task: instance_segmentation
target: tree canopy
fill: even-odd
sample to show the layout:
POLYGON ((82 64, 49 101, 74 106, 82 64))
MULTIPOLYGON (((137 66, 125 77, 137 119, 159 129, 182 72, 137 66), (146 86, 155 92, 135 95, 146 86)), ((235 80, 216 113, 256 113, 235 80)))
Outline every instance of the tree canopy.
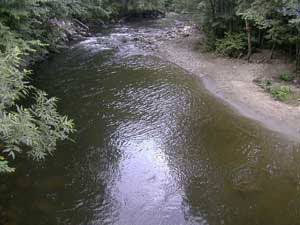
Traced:
POLYGON ((298 0, 192 0, 180 1, 174 0, 175 9, 180 12, 184 10, 192 13, 207 34, 210 45, 213 49, 217 47, 218 40, 228 37, 228 32, 232 34, 239 33, 248 34, 244 36, 248 43, 248 55, 251 56, 252 46, 257 47, 266 47, 272 49, 271 58, 273 54, 273 50, 277 47, 288 52, 295 58, 297 69, 299 69, 300 62, 300 44, 299 40, 300 36, 300 1, 298 0))

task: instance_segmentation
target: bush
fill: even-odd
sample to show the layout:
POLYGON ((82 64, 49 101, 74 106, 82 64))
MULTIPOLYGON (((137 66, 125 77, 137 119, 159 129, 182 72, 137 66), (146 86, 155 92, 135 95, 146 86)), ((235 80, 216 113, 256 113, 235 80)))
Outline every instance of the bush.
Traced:
POLYGON ((271 91, 272 96, 277 100, 284 101, 288 100, 290 95, 292 91, 291 90, 288 86, 281 86, 278 88, 273 88, 271 91))
POLYGON ((74 126, 73 121, 58 113, 56 104, 57 98, 48 98, 46 93, 28 84, 28 79, 29 71, 21 69, 22 56, 24 56, 24 48, 20 49, 21 46, 7 49, 5 52, 0 51, 0 154, 0 173, 5 172, 12 172, 15 170, 7 164, 11 159, 15 159, 18 154, 26 154, 30 157, 36 160, 41 160, 52 153, 55 149, 58 141, 68 139, 68 137, 74 130, 74 126), (24 108, 20 103, 26 101, 34 103, 24 108))
POLYGON ((286 81, 288 82, 293 80, 293 76, 287 72, 285 72, 281 74, 279 78, 281 79, 279 80, 286 81))
POLYGON ((266 80, 264 79, 257 78, 259 79, 255 79, 254 82, 259 86, 265 90, 269 92, 271 91, 272 87, 272 81, 267 79, 266 80))
POLYGON ((222 39, 218 39, 216 42, 216 52, 222 55, 232 57, 237 57, 245 51, 247 44, 244 38, 244 34, 238 34, 230 33, 226 33, 224 38, 222 39))

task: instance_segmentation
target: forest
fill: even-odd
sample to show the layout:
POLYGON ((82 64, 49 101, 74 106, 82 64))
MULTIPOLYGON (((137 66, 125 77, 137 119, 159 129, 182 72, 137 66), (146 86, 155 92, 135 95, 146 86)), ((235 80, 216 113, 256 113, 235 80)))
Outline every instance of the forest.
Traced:
POLYGON ((211 0, 205 1, 186 1, 184 4, 179 1, 174 3, 175 7, 192 13, 207 35, 208 43, 212 50, 216 50, 229 56, 235 56, 247 47, 247 58, 250 58, 254 48, 268 48, 272 50, 270 56, 271 59, 275 49, 279 49, 287 53, 295 59, 296 67, 299 68, 300 58, 299 42, 300 18, 300 2, 296 0, 254 0, 250 1, 242 0, 231 0, 227 1, 211 0))
POLYGON ((270 60, 273 56, 274 51, 278 51, 289 56, 295 63, 296 70, 300 68, 300 0, 294 0, 157 0, 16 0, 0 0, 0 172, 13 172, 14 168, 9 162, 18 157, 27 157, 37 160, 42 160, 54 151, 58 141, 68 139, 75 130, 74 122, 66 116, 60 114, 56 106, 57 99, 53 97, 48 97, 47 93, 31 85, 30 65, 42 59, 50 53, 58 52, 61 48, 70 38, 65 30, 57 25, 57 21, 76 21, 81 24, 92 24, 96 26, 117 22, 124 17, 139 16, 153 13, 153 15, 175 12, 190 15, 206 36, 206 47, 211 51, 215 51, 229 57, 238 57, 245 56, 249 60, 256 48, 270 49, 270 60))

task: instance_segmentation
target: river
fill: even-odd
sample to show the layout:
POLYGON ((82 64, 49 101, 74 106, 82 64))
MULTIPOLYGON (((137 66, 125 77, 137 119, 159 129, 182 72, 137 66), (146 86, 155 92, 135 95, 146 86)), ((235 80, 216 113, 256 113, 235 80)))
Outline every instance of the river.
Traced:
POLYGON ((5 183, 0 185, 1 200, 0 215, 5 224, 30 225, 182 225, 300 225, 300 149, 298 144, 262 127, 259 123, 242 117, 208 92, 198 78, 137 45, 135 40, 138 35, 156 35, 163 29, 157 21, 152 21, 145 26, 145 22, 113 27, 109 32, 98 34, 72 46, 62 53, 51 58, 37 67, 35 71, 39 86, 51 95, 60 98, 59 109, 75 120, 77 130, 72 142, 61 143, 54 155, 42 163, 28 162, 19 164, 16 174, 6 177, 5 183))

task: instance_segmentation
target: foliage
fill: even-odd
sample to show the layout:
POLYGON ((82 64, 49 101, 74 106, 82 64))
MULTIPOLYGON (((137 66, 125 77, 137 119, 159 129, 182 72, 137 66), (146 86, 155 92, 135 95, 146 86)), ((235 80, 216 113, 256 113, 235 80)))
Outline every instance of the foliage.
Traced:
POLYGON ((283 81, 285 81, 289 82, 293 80, 293 76, 289 73, 287 72, 283 72, 285 73, 280 74, 279 78, 283 81))
MULTIPOLYGON (((281 101, 293 100, 294 97, 298 95, 295 95, 295 94, 289 86, 280 86, 280 84, 276 82, 272 82, 271 80, 265 79, 261 79, 259 78, 254 80, 255 83, 267 92, 271 94, 274 99, 281 101)), ((286 77, 286 75, 289 78, 293 77, 289 74, 287 73, 283 73, 284 77, 286 77)))
POLYGON ((164 1, 162 0, 154 0, 150 1, 140 0, 137 0, 133 1, 129 1, 127 7, 129 12, 130 11, 134 11, 138 12, 145 11, 149 11, 162 10, 164 7, 164 1))
POLYGON ((47 98, 47 94, 29 85, 27 77, 30 72, 20 67, 22 52, 19 47, 15 47, 8 49, 0 54, 0 141, 2 148, 2 152, 3 156, 0 156, 0 172, 12 172, 13 168, 9 167, 7 161, 9 158, 14 159, 17 154, 25 152, 29 156, 37 160, 43 159, 54 151, 57 141, 67 139, 69 134, 74 131, 73 126, 73 122, 65 116, 61 116, 56 110, 56 98, 47 98), (21 99, 33 98, 35 103, 26 108, 19 104, 21 99), (33 97, 28 95, 34 93, 33 97))
POLYGON ((254 80, 255 83, 263 89, 267 91, 267 92, 271 92, 272 88, 272 81, 268 79, 262 79, 258 78, 254 80))
POLYGON ((295 59, 298 70, 300 66, 300 4, 299 0, 187 0, 185 1, 173 0, 173 8, 178 11, 187 11, 194 15, 195 19, 201 26, 203 31, 207 33, 208 37, 209 46, 213 47, 217 47, 216 40, 218 40, 218 47, 220 44, 220 39, 228 39, 227 33, 244 33, 244 39, 248 38, 248 53, 250 58, 253 46, 263 48, 272 48, 271 59, 275 48, 280 48, 285 51, 289 52, 291 56, 295 59))
POLYGON ((243 53, 247 45, 243 34, 239 34, 225 33, 225 37, 222 39, 218 39, 216 43, 216 51, 220 54, 225 55, 223 56, 237 57, 243 53))
POLYGON ((281 101, 285 101, 288 100, 291 93, 291 89, 287 86, 281 86, 277 88, 272 88, 271 91, 272 96, 277 100, 281 101))

